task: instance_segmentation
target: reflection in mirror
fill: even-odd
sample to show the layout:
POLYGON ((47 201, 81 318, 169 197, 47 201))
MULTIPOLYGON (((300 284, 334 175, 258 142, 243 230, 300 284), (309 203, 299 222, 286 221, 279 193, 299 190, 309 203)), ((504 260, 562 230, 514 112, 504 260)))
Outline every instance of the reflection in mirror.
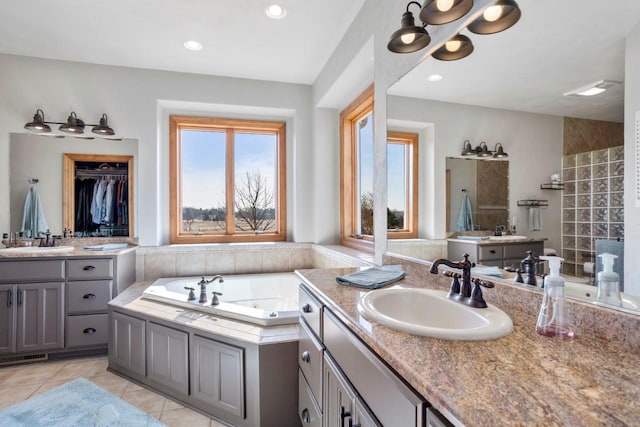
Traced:
MULTIPOLYGON (((26 195, 29 189, 29 179, 37 178, 40 196, 48 225, 51 232, 56 235, 62 235, 64 227, 63 219, 64 207, 64 201, 74 197, 69 191, 65 192, 63 185, 63 157, 65 153, 73 153, 89 155, 110 155, 127 156, 136 158, 138 153, 138 140, 126 139, 119 141, 95 140, 88 141, 69 137, 60 139, 36 135, 16 133, 10 133, 10 206, 10 221, 11 231, 20 231, 24 205, 26 195)), ((135 217, 135 211, 132 204, 130 213, 135 217)), ((130 234, 135 236, 135 229, 130 234)))
POLYGON ((447 222, 447 230, 452 232, 494 230, 498 226, 508 230, 509 208, 509 162, 505 160, 497 160, 446 157, 446 165, 448 202, 446 218, 447 222))
MULTIPOLYGON (((428 231, 419 235, 428 238, 432 248, 427 256, 411 255, 417 258, 433 260, 439 247, 446 256, 446 231, 455 230, 457 215, 455 204, 461 201, 460 191, 452 191, 448 201, 440 195, 446 184, 444 158, 459 155, 466 138, 475 146, 482 140, 490 141, 489 146, 500 141, 510 156, 508 219, 517 218, 517 234, 546 239, 545 247, 555 248, 567 260, 563 270, 570 282, 587 287, 567 286, 567 293, 574 298, 593 299, 597 292, 595 277, 602 267, 597 264, 598 242, 613 242, 624 239, 623 191, 624 139, 622 133, 624 117, 624 84, 612 87, 602 94, 590 97, 564 95, 575 89, 600 80, 625 81, 625 39, 640 22, 640 2, 624 0, 612 8, 603 9, 595 2, 568 0, 554 5, 553 18, 542 2, 526 2, 522 5, 522 19, 510 31, 486 37, 470 35, 476 48, 472 55, 459 61, 443 62, 428 58, 388 89, 387 122, 405 122, 432 136, 421 142, 421 150, 432 150, 432 156, 421 159, 420 168, 427 174, 420 184, 433 180, 433 190, 422 191, 420 219, 427 218, 428 231), (548 207, 543 210, 544 228, 535 234, 528 228, 528 209, 517 206, 517 200, 530 198, 548 200, 548 207), (574 37, 593 33, 588 28, 595 15, 605 24, 596 36, 574 37), (570 55, 549 55, 561 44, 571 51, 570 55), (443 76, 435 82, 428 78, 433 75, 443 76), (539 22, 545 22, 545 31, 540 31, 539 22)), ((635 290, 624 288, 624 310, 633 309, 635 290)), ((388 252, 403 254, 396 242, 388 241, 388 252)), ((474 219, 474 223, 490 230, 502 221, 496 219, 485 225, 474 219)), ((619 260, 628 262, 621 251, 619 260)))

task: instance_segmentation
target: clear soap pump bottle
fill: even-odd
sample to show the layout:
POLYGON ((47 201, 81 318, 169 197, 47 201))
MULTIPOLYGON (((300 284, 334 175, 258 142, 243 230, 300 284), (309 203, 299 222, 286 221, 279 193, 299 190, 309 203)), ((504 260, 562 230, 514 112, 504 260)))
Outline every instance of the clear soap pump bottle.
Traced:
POLYGON ((544 292, 543 299, 536 326, 536 332, 541 335, 568 340, 574 339, 574 332, 565 311, 565 291, 564 287, 565 281, 560 275, 560 267, 564 259, 556 256, 540 256, 540 260, 547 260, 549 264, 550 272, 544 279, 544 292))
POLYGON ((617 255, 607 253, 603 253, 599 256, 602 260, 603 266, 603 270, 597 274, 597 293, 596 302, 601 303, 619 306, 622 306, 619 285, 619 275, 613 271, 613 266, 617 255))

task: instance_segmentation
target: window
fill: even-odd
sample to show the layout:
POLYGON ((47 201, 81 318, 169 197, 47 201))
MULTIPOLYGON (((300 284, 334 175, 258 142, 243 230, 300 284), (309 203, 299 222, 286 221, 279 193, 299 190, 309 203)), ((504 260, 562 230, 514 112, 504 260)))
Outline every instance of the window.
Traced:
POLYGON ((374 176, 373 165, 374 138, 373 129, 373 86, 371 86, 340 114, 341 128, 341 242, 347 245, 360 247, 363 249, 374 250, 370 244, 362 244, 362 241, 373 241, 373 180, 374 176))
POLYGON ((170 243, 244 242, 286 240, 285 170, 285 123, 181 116, 170 116, 170 243))
POLYGON ((388 238, 417 238, 418 196, 418 134, 395 132, 388 132, 387 147, 388 197, 387 218, 388 238))

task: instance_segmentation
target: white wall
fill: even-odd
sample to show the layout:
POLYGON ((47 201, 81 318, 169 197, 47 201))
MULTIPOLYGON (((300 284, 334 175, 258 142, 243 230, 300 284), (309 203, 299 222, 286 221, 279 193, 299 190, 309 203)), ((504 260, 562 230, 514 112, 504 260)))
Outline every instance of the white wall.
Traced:
POLYGON ((86 121, 96 120, 105 111, 109 116, 110 124, 120 135, 139 140, 137 209, 139 217, 137 229, 141 244, 148 246, 168 243, 169 215, 168 166, 168 128, 161 118, 171 113, 193 110, 216 113, 225 112, 235 117, 258 117, 279 118, 287 121, 287 156, 291 164, 287 173, 288 237, 295 241, 314 241, 313 231, 307 220, 313 216, 312 180, 313 176, 311 109, 311 86, 127 68, 59 61, 7 55, 0 55, 0 180, 0 230, 9 232, 9 133, 22 132, 24 124, 31 119, 37 108, 43 109, 47 120, 63 121, 72 110, 86 121))
POLYGON ((636 158, 638 154, 636 150, 636 115, 640 110, 640 23, 630 33, 626 40, 625 55, 625 181, 625 243, 624 247, 625 253, 625 292, 635 295, 640 295, 640 251, 640 207, 636 205, 637 167, 636 158))
POLYGON ((426 137, 419 149, 433 152, 420 166, 421 186, 433 184, 420 194, 426 198, 421 201, 420 222, 428 224, 424 238, 441 239, 445 237, 446 213, 445 158, 449 156, 459 156, 465 139, 469 139, 474 146, 485 140, 491 149, 499 141, 509 156, 509 182, 510 218, 517 217, 518 233, 533 237, 544 237, 548 239, 546 246, 561 249, 561 191, 540 190, 540 184, 548 182, 550 174, 561 170, 563 117, 527 113, 426 100, 389 96, 387 100, 387 117, 394 123, 400 123, 404 120, 413 123, 423 123, 426 130, 433 129, 433 138, 426 137), (542 210, 543 220, 543 231, 535 232, 528 231, 528 210, 517 206, 517 200, 529 197, 549 200, 549 207, 542 210))

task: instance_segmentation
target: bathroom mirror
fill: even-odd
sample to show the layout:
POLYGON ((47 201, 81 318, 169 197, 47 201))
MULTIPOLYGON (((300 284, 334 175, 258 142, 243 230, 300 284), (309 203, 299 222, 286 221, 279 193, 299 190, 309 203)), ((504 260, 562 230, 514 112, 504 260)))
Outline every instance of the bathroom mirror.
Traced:
MULTIPOLYGON (((557 189, 541 189, 542 185, 550 182, 550 175, 563 172, 565 117, 620 123, 624 120, 624 84, 614 86, 601 95, 593 97, 563 96, 574 89, 602 79, 624 82, 625 40, 630 30, 640 23, 640 3, 626 0, 605 11, 595 3, 571 0, 554 5, 553 15, 541 2, 521 1, 522 19, 509 30, 489 36, 469 34, 476 49, 470 56, 458 61, 442 62, 429 57, 388 89, 387 118, 389 127, 400 130, 413 129, 421 132, 420 150, 427 153, 420 161, 421 175, 420 230, 419 236, 430 249, 414 255, 398 247, 398 242, 388 241, 388 252, 428 260, 446 254, 446 235, 453 227, 451 215, 447 216, 446 207, 459 195, 446 193, 447 157, 460 157, 464 141, 468 139, 474 147, 484 140, 491 151, 500 142, 509 156, 508 201, 508 219, 516 218, 517 234, 546 238, 545 247, 563 250, 562 205, 571 202, 557 189), (518 206, 517 201, 530 198, 545 200, 549 203, 542 211, 544 225, 542 232, 528 232, 527 209, 518 206), (588 28, 596 15, 602 24, 596 34, 588 28), (571 55, 550 54, 562 45, 571 55), (542 31, 539 23, 545 23, 542 31)), ((596 288, 577 289, 571 296, 585 299, 594 298, 596 288)), ((596 206, 586 205, 585 211, 596 206)))
POLYGON ((487 159, 463 157, 446 157, 446 187, 447 195, 446 218, 446 230, 451 232, 493 230, 498 226, 509 227, 509 160, 497 159, 487 159), (471 219, 472 228, 468 226, 466 219, 471 219), (468 198, 469 204, 465 203, 468 198))
MULTIPOLYGON (((63 159, 65 153, 75 153, 80 156, 121 156, 132 159, 134 166, 138 155, 138 141, 133 139, 125 139, 121 141, 111 141, 100 139, 92 140, 80 139, 68 137, 60 138, 18 133, 10 133, 10 207, 10 225, 12 231, 20 230, 26 195, 31 185, 30 180, 37 179, 37 184, 47 224, 53 234, 62 235, 64 227, 65 200, 68 203, 73 197, 68 190, 65 194, 63 183, 63 159)), ((131 209, 134 218, 136 218, 135 203, 131 209)), ((136 236, 134 228, 129 236, 136 236)), ((138 169, 134 167, 133 172, 138 169)))

